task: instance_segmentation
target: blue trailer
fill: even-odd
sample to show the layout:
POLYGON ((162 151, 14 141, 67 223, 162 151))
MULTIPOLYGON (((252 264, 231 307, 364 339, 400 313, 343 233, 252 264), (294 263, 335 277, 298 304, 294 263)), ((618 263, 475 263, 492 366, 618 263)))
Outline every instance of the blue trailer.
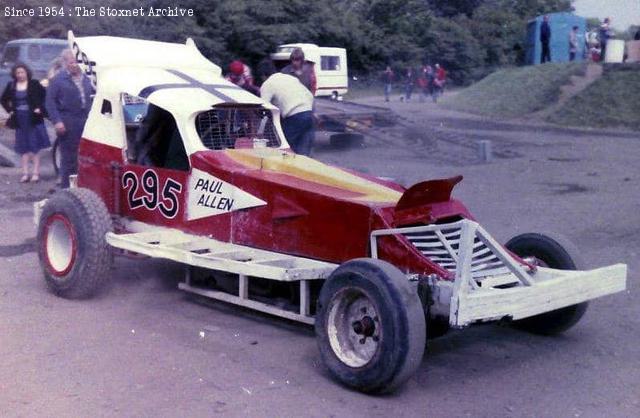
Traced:
MULTIPOLYGON (((569 62, 569 38, 570 32, 573 26, 578 26, 578 50, 576 54, 576 61, 580 61, 584 60, 585 54, 585 45, 586 19, 567 12, 557 13, 549 14, 549 22, 551 30, 550 53, 551 51, 551 62, 569 62)), ((540 40, 540 29, 544 16, 539 16, 534 19, 530 20, 527 27, 526 44, 526 56, 525 61, 527 65, 540 64, 542 48, 540 40)))

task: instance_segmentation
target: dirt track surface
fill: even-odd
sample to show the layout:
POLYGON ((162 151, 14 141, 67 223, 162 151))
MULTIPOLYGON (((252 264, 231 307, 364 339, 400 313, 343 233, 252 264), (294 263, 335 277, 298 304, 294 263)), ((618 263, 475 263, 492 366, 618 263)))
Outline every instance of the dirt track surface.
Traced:
POLYGON ((46 196, 54 181, 50 172, 41 184, 20 185, 18 169, 0 169, 0 416, 352 416, 466 416, 627 417, 640 415, 640 302, 638 281, 640 241, 640 137, 636 134, 594 133, 543 126, 502 123, 445 111, 432 104, 394 102, 390 106, 403 116, 402 125, 367 138, 363 147, 339 152, 329 146, 324 136, 318 138, 315 155, 320 160, 395 179, 406 185, 425 179, 463 174, 465 179, 454 192, 500 242, 520 232, 547 230, 563 233, 578 245, 589 268, 622 261, 629 264, 629 292, 594 301, 582 322, 564 335, 552 338, 535 336, 499 325, 475 326, 430 342, 421 368, 403 389, 390 396, 372 397, 348 390, 331 381, 320 361, 312 329, 218 303, 203 303, 176 290, 183 273, 181 267, 165 261, 118 259, 108 289, 95 299, 80 302, 61 299, 46 291, 35 252, 31 203, 46 196), (491 164, 478 163, 476 145, 480 139, 491 139, 496 157, 491 164))

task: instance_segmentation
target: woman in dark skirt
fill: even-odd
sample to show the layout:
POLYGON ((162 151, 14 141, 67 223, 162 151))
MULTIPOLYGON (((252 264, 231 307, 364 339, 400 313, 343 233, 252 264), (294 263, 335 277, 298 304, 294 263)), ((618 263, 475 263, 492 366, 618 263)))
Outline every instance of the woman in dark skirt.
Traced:
POLYGON ((50 142, 44 125, 45 109, 44 103, 46 91, 37 80, 32 79, 32 72, 25 64, 16 64, 12 69, 11 73, 13 80, 8 83, 0 99, 1 104, 9 114, 6 126, 16 129, 15 150, 22 158, 22 169, 23 175, 20 181, 25 182, 31 181, 35 182, 39 181, 40 158, 38 154, 40 150, 50 147, 50 142), (29 162, 33 162, 33 170, 31 176, 29 172, 29 162))

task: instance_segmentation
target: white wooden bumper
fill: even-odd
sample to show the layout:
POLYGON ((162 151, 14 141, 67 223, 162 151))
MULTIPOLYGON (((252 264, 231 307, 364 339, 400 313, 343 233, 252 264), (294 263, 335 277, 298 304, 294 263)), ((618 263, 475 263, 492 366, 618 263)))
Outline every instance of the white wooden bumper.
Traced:
POLYGON ((457 327, 463 327, 477 321, 489 321, 509 317, 515 320, 533 316, 622 291, 626 289, 627 266, 623 263, 586 271, 563 271, 544 268, 539 268, 537 273, 531 276, 533 280, 530 286, 520 286, 504 289, 490 288, 459 292, 453 295, 450 320, 451 325, 457 327))

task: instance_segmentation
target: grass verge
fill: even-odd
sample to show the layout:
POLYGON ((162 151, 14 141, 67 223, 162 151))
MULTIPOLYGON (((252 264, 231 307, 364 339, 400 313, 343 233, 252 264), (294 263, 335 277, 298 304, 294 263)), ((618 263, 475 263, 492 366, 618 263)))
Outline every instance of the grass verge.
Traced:
POLYGON ((603 128, 604 127, 618 127, 636 129, 640 129, 640 63, 636 68, 618 71, 614 69, 606 71, 602 77, 595 81, 581 92, 564 103, 560 109, 547 117, 547 121, 561 125, 603 128))
POLYGON ((495 72, 478 82, 455 95, 443 98, 442 103, 445 107, 466 112, 497 117, 520 117, 541 110, 556 103, 560 94, 560 87, 568 83, 572 75, 584 75, 586 68, 586 63, 552 63, 541 65, 504 69, 495 72))

